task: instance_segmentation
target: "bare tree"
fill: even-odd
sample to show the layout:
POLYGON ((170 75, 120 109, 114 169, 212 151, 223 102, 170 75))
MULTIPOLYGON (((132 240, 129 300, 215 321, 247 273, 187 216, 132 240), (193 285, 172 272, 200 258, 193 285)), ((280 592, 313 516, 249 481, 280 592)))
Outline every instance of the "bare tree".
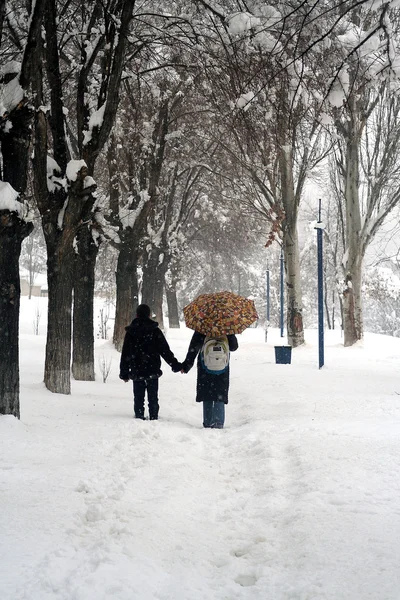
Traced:
POLYGON ((103 384, 104 383, 106 383, 108 377, 111 369, 112 360, 111 357, 106 357, 104 354, 99 357, 98 362, 99 367, 102 377, 103 384))

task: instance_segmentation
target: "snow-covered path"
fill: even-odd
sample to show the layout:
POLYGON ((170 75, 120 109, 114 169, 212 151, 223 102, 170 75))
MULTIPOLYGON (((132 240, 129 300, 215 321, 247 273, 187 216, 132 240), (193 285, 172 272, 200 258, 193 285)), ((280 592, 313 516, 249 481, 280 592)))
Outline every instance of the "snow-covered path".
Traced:
MULTIPOLYGON (((201 407, 194 403, 195 369, 187 376, 171 374, 167 366, 161 382, 160 422, 133 420, 130 387, 117 380, 118 355, 108 344, 98 345, 98 353, 113 356, 113 371, 107 384, 74 382, 71 397, 55 396, 46 391, 41 383, 43 338, 24 336, 22 342, 22 422, 9 417, 1 418, 0 596, 2 600, 382 600, 399 600, 400 506, 398 502, 400 482, 400 340, 369 335, 364 348, 344 349, 335 336, 327 342, 326 367, 319 372, 313 333, 308 334, 309 346, 295 351, 291 365, 274 365, 273 338, 265 345, 262 331, 250 330, 240 337, 240 350, 232 356, 230 400, 225 430, 202 430, 201 407)), ((183 358, 191 333, 186 330, 169 333, 169 342, 179 358, 183 358)))

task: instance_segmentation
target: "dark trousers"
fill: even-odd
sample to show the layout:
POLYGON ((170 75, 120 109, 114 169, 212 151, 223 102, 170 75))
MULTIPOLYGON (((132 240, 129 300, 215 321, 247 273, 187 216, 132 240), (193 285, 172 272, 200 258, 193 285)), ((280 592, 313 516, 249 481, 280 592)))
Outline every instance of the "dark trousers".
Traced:
POLYGON ((134 402, 134 408, 135 416, 139 418, 144 418, 144 413, 145 393, 147 389, 147 395, 149 411, 149 418, 153 420, 158 418, 159 407, 158 400, 158 389, 159 383, 158 378, 142 380, 133 382, 134 402))

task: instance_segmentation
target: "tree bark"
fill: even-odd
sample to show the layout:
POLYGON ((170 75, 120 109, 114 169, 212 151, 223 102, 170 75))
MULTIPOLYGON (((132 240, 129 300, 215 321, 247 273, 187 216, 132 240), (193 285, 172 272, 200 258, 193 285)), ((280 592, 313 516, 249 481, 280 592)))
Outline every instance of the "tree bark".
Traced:
POLYGON ((75 264, 73 314, 73 342, 72 365, 72 373, 75 380, 95 381, 94 356, 94 302, 95 268, 98 250, 98 245, 94 242, 91 229, 82 226, 77 235, 77 245, 78 251, 75 255, 75 264))
POLYGON ((304 344, 304 335, 302 311, 302 303, 301 286, 299 253, 297 228, 290 229, 285 225, 283 241, 285 264, 286 293, 287 315, 287 323, 288 343, 293 347, 297 347, 304 344))
POLYGON ((33 163, 35 172, 34 183, 35 196, 41 216, 47 251, 48 307, 48 319, 44 377, 45 386, 52 392, 70 394, 71 328, 71 317, 73 274, 73 239, 75 235, 74 218, 73 214, 79 205, 68 205, 68 193, 64 186, 54 185, 50 193, 48 185, 47 160, 49 142, 47 117, 41 108, 44 104, 42 64, 46 65, 51 93, 51 115, 49 119, 52 134, 54 158, 59 168, 58 177, 64 177, 69 156, 65 135, 65 126, 62 99, 62 83, 57 44, 56 6, 54 2, 47 2, 44 21, 46 33, 46 61, 43 60, 42 52, 38 54, 35 69, 34 85, 35 99, 35 142, 33 163))
MULTIPOLYGON (((20 247, 17 242, 15 235, 7 235, 0 226, 0 241, 1 245, 0 260, 0 338, 2 342, 0 346, 0 414, 12 415, 20 419, 19 390, 19 311, 20 301, 19 268, 18 264, 20 247)), ((0 217, 3 221, 3 213, 0 217)))
POLYGON ((136 308, 138 304, 138 286, 137 267, 138 257, 136 249, 124 242, 120 247, 116 276, 116 311, 113 338, 113 342, 117 350, 121 352, 125 333, 125 327, 129 325, 135 315, 136 308))
POLYGON ((20 296, 19 262, 22 240, 33 230, 32 223, 26 223, 18 218, 16 213, 11 213, 7 210, 1 210, 0 215, 0 342, 0 414, 14 416, 20 419, 19 386, 19 318, 20 296))
POLYGON ((71 315, 73 280, 73 253, 72 244, 58 244, 56 239, 52 239, 47 235, 46 240, 48 251, 47 271, 48 283, 48 321, 44 381, 48 390, 55 393, 70 394, 71 333, 71 315))
POLYGON ((168 310, 169 328, 180 328, 179 314, 177 298, 176 289, 176 282, 171 282, 170 284, 166 284, 165 288, 168 310))
POLYGON ((21 104, 20 108, 15 109, 14 113, 10 118, 12 126, 7 134, 3 134, 1 142, 1 150, 3 158, 3 177, 18 193, 24 193, 27 185, 28 163, 29 158, 28 155, 31 138, 31 128, 33 116, 32 107, 21 104))
POLYGON ((282 195, 282 202, 285 212, 285 218, 283 222, 283 247, 285 262, 286 294, 287 314, 287 332, 289 345, 296 347, 304 344, 304 338, 302 296, 300 269, 300 257, 298 243, 297 225, 298 205, 295 195, 294 190, 292 155, 291 146, 287 145, 287 141, 283 133, 282 143, 279 149, 279 160, 282 195))
POLYGON ((350 346, 362 339, 363 335, 362 304, 361 306, 361 265, 353 263, 351 271, 348 271, 345 280, 345 289, 343 293, 343 318, 344 340, 344 346, 350 346))
MULTIPOLYGON (((326 272, 324 272, 324 299, 325 315, 327 323, 327 326, 329 330, 333 329, 331 322, 330 309, 328 299, 328 294, 329 292, 327 284, 326 272)), ((334 310, 334 306, 332 306, 332 314, 334 310)), ((333 318, 333 313, 332 316, 333 318)))
POLYGON ((163 301, 164 281, 165 275, 168 265, 165 260, 165 254, 157 247, 153 247, 148 254, 143 266, 142 302, 149 305, 152 311, 155 315, 160 328, 164 329, 163 312, 162 307, 163 301))
POLYGON ((360 247, 361 217, 359 199, 359 135, 355 124, 352 120, 349 125, 349 129, 346 150, 346 173, 345 186, 346 208, 346 253, 343 261, 344 279, 345 285, 343 293, 343 314, 344 346, 351 346, 363 337, 363 327, 361 293, 362 271, 362 251, 360 247))

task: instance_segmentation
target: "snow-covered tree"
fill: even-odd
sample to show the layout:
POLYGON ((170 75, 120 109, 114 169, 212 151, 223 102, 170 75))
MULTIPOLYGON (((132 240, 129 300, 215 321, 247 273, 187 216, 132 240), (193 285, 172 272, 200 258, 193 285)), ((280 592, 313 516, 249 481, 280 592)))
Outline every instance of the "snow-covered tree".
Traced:
POLYGON ((400 337, 400 278, 393 270, 388 267, 379 267, 374 269, 368 269, 363 286, 363 290, 365 310, 365 327, 367 331, 400 337))
MULTIPOLYGON (((390 12, 390 8, 396 8, 396 2, 353 2, 349 0, 336 5, 323 1, 312 4, 272 3, 267 6, 262 2, 216 4, 205 1, 200 3, 209 13, 211 31, 217 30, 218 34, 212 41, 218 38, 222 51, 205 61, 208 73, 214 68, 217 75, 213 80, 220 83, 222 94, 216 95, 221 107, 221 98, 230 97, 232 113, 236 116, 230 129, 237 142, 236 158, 258 184, 270 210, 277 206, 283 211, 282 232, 286 271, 288 299, 288 338, 293 345, 301 344, 303 337, 298 243, 296 224, 303 184, 310 170, 324 155, 323 151, 316 155, 320 125, 328 123, 329 119, 322 110, 325 98, 334 103, 343 97, 341 87, 345 86, 353 94, 353 86, 349 84, 348 64, 353 66, 359 82, 365 69, 357 70, 357 57, 366 56, 368 65, 375 67, 374 76, 369 77, 371 84, 378 79, 381 72, 395 69, 395 47, 391 39, 396 11, 390 12), (248 129, 252 112, 258 114, 248 136, 236 126, 243 121, 248 129), (262 147, 255 160, 257 143, 262 147), (361 18, 364 24, 359 26, 361 18)), ((349 312, 348 307, 354 306, 354 296, 350 290, 359 287, 355 277, 352 287, 347 285, 345 299, 345 315, 349 312)), ((357 147, 357 132, 348 126, 352 146, 357 147)), ((351 229, 351 218, 347 218, 347 226, 351 229)), ((349 213, 354 219, 354 211, 349 207, 349 213)), ((344 256, 353 264, 350 254, 344 256)))
MULTIPOLYGON (((400 142, 400 88, 399 73, 386 62, 387 42, 391 49, 389 57, 393 57, 397 49, 398 32, 394 28, 392 40, 383 40, 379 31, 370 29, 370 15, 359 12, 347 21, 342 21, 342 33, 336 41, 336 50, 343 56, 343 65, 339 73, 333 76, 327 98, 335 128, 334 135, 338 143, 335 147, 336 193, 344 244, 342 265, 342 281, 344 344, 348 347, 363 337, 362 282, 362 267, 366 250, 393 207, 399 202, 400 166, 399 158, 400 142)), ((387 18, 384 22, 387 28, 397 24, 387 18)))
POLYGON ((46 43, 40 56, 45 59, 45 72, 39 59, 36 72, 36 113, 34 162, 36 199, 41 214, 48 255, 48 273, 49 305, 44 384, 50 391, 70 394, 71 324, 72 290, 75 289, 75 332, 74 377, 82 379, 94 379, 93 344, 93 302, 95 241, 88 229, 95 200, 94 168, 97 157, 109 137, 118 105, 119 89, 134 3, 127 0, 116 3, 111 0, 105 3, 97 2, 85 9, 80 2, 68 2, 63 5, 55 0, 48 0, 45 18, 46 43), (84 251, 84 264, 78 265, 78 276, 74 277, 75 255, 82 256, 84 251), (88 324, 81 315, 87 311, 88 324), (65 11, 61 20, 59 11, 65 11), (45 107, 50 103, 50 113, 45 107))
POLYGON ((29 154, 33 113, 31 99, 31 85, 34 68, 34 59, 39 44, 45 0, 37 0, 27 13, 25 3, 17 3, 12 6, 4 2, 0 2, 0 52, 3 56, 0 74, 0 142, 2 171, 0 175, 0 414, 11 414, 19 418, 20 414, 19 393, 19 319, 20 295, 19 262, 22 241, 31 233, 33 225, 27 218, 24 197, 27 185, 29 154))

